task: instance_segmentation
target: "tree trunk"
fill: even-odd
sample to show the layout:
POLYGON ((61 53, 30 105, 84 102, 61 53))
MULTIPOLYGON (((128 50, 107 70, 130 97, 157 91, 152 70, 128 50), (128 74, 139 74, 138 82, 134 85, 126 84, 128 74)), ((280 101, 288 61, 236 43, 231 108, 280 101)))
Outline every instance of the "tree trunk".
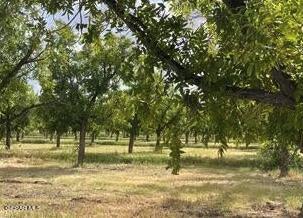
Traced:
POLYGON ((20 142, 20 130, 17 130, 16 133, 16 141, 19 142, 20 142))
POLYGON ((49 132, 45 131, 45 139, 48 139, 48 133, 49 132))
POLYGON ((134 135, 132 131, 130 134, 129 143, 128 149, 128 153, 133 153, 133 149, 135 137, 135 133, 134 135))
POLYGON ((209 139, 210 139, 209 135, 203 135, 202 138, 202 143, 206 146, 204 147, 208 148, 209 139))
POLYGON ((10 150, 11 146, 11 122, 9 118, 10 117, 7 117, 6 122, 6 149, 9 150, 10 150))
POLYGON ((279 167, 280 173, 279 177, 284 177, 288 176, 289 170, 289 166, 290 156, 287 146, 283 146, 285 145, 281 146, 280 150, 280 154, 279 167))
POLYGON ((156 141, 155 152, 157 152, 162 153, 161 138, 161 129, 159 126, 156 130, 156 141))
POLYGON ((74 131, 74 140, 77 141, 78 140, 77 131, 74 131))
POLYGON ((195 131, 194 134, 194 139, 195 139, 194 143, 197 144, 198 142, 198 138, 197 134, 198 136, 197 131, 195 131))
POLYGON ((116 131, 116 137, 115 141, 117 142, 119 139, 119 137, 120 131, 116 131))
POLYGON ((146 134, 146 142, 149 142, 149 134, 146 134))
POLYGON ((128 153, 132 153, 133 151, 134 141, 135 141, 138 124, 138 120, 137 115, 136 113, 135 115, 132 121, 131 120, 131 125, 130 136, 129 140, 128 153))
MULTIPOLYGON (((300 153, 303 154, 303 134, 301 131, 299 143, 300 153)), ((302 208, 303 210, 303 207, 302 208)))
POLYGON ((247 140, 245 143, 245 148, 248 149, 250 144, 247 140))
POLYGON ((53 133, 51 133, 50 138, 50 142, 53 142, 53 133))
POLYGON ((300 214, 299 212, 298 218, 303 217, 303 202, 302 205, 300 209, 300 214))
POLYGON ((91 143, 92 145, 95 141, 95 132, 92 132, 91 137, 91 143))
POLYGON ((240 147, 239 146, 239 141, 240 140, 236 139, 235 144, 236 148, 240 147))
POLYGON ((24 139, 24 136, 25 134, 23 130, 21 134, 21 139, 24 139))
POLYGON ((185 144, 188 145, 189 139, 189 134, 188 130, 185 134, 185 144))
POLYGON ((86 131, 87 119, 86 121, 85 119, 81 121, 80 128, 80 137, 79 144, 78 155, 78 159, 77 166, 82 166, 84 161, 85 155, 85 139, 86 131))
POLYGON ((61 135, 61 134, 57 132, 56 139, 56 148, 59 148, 60 147, 61 135))

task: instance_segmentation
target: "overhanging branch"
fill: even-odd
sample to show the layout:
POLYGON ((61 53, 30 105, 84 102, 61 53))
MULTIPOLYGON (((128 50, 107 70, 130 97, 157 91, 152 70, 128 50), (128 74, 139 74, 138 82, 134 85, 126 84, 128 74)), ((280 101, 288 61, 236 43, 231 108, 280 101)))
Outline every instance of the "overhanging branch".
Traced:
MULTIPOLYGON (((145 46, 148 49, 158 57, 161 61, 169 66, 171 70, 175 72, 179 78, 185 82, 197 85, 200 89, 204 89, 203 81, 203 77, 199 77, 193 72, 186 68, 163 50, 157 44, 156 37, 151 34, 148 29, 140 19, 129 13, 120 5, 118 4, 116 0, 104 0, 104 3, 128 26, 131 31, 135 33, 138 38, 145 46)), ((252 100, 271 105, 281 107, 285 107, 289 108, 294 109, 295 105, 295 101, 293 97, 294 88, 295 86, 290 84, 290 79, 289 81, 283 73, 281 78, 281 71, 274 71, 273 78, 279 85, 280 91, 275 93, 260 89, 255 89, 236 87, 232 87, 226 86, 225 89, 227 95, 236 97, 241 99, 245 99, 252 100)), ((245 2, 242 0, 238 2, 238 4, 236 0, 226 0, 225 3, 229 2, 228 3, 230 7, 235 8, 240 8, 245 6, 245 2)))
POLYGON ((226 87, 227 94, 241 99, 253 100, 258 102, 280 107, 286 107, 292 109, 296 108, 295 107, 295 102, 293 99, 286 96, 280 92, 278 92, 274 93, 259 89, 242 88, 238 87, 226 87))

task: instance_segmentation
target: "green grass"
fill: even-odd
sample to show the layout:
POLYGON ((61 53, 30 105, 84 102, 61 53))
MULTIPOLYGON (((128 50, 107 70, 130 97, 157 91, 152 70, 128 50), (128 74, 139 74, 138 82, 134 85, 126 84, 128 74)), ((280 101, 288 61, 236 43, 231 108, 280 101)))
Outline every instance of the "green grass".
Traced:
POLYGON ((248 217, 296 217, 303 202, 303 173, 292 169, 290 177, 282 179, 277 178, 278 172, 263 173, 257 169, 256 149, 247 150, 234 148, 229 150, 223 159, 218 159, 216 148, 205 149, 200 145, 196 146, 192 145, 184 148, 185 153, 182 158, 182 168, 178 176, 171 175, 170 171, 165 169, 168 159, 169 150, 165 149, 161 155, 153 152, 152 142, 146 143, 139 140, 133 154, 127 154, 127 140, 123 140, 115 144, 109 138, 86 147, 86 156, 84 168, 73 168, 76 157, 76 143, 63 143, 61 148, 56 149, 54 144, 47 143, 29 144, 31 143, 13 144, 11 151, 0 150, 0 206, 9 205, 39 205, 40 209, 30 212, 0 211, 0 216, 15 217, 215 217, 229 216, 248 217))

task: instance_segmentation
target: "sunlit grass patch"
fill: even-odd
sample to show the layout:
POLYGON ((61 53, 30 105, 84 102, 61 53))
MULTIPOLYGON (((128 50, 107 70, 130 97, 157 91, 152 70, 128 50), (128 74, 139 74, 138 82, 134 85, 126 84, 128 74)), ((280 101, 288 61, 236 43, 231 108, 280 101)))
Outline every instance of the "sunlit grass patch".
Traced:
POLYGON ((277 179, 277 172, 263 173, 256 168, 256 150, 245 150, 229 149, 224 158, 218 159, 216 148, 184 147, 185 153, 182 159, 182 168, 179 176, 172 175, 170 171, 165 169, 169 156, 169 151, 166 147, 161 154, 155 153, 152 146, 135 146, 133 154, 127 154, 127 145, 107 145, 95 144, 86 148, 86 157, 84 166, 80 168, 73 168, 76 158, 76 144, 64 144, 57 150, 54 144, 48 143, 44 144, 25 144, 13 147, 11 151, 0 150, 0 155, 2 159, 0 166, 0 183, 1 205, 20 203, 25 204, 36 204, 41 206, 40 210, 26 213, 14 213, 14 217, 149 217, 175 217, 240 216, 248 215, 257 217, 266 214, 270 217, 289 216, 283 212, 287 211, 292 214, 296 214, 303 201, 303 176, 300 170, 291 170, 290 177, 283 179, 277 179))

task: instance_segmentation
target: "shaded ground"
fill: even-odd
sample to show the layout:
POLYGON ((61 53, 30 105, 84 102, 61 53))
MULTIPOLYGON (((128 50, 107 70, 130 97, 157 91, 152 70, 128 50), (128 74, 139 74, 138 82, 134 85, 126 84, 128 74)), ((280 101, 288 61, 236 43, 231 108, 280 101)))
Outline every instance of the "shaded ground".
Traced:
POLYGON ((277 179, 275 171, 270 174, 260 172, 254 167, 255 161, 255 151, 234 150, 229 152, 224 160, 219 161, 216 156, 216 149, 191 148, 185 149, 186 154, 183 160, 185 164, 179 176, 173 176, 165 169, 167 158, 167 151, 162 154, 152 154, 152 148, 146 147, 136 147, 137 154, 131 155, 126 154, 126 146, 113 146, 97 145, 88 148, 87 164, 81 169, 73 168, 73 149, 68 145, 58 150, 52 149, 53 145, 43 144, 39 145, 23 145, 8 153, 2 150, 0 152, 0 204, 1 208, 0 217, 122 217, 297 217, 303 200, 303 172, 292 172, 290 178, 284 179, 277 179), (30 212, 11 210, 3 210, 6 205, 28 205, 39 206, 39 208, 30 212))

